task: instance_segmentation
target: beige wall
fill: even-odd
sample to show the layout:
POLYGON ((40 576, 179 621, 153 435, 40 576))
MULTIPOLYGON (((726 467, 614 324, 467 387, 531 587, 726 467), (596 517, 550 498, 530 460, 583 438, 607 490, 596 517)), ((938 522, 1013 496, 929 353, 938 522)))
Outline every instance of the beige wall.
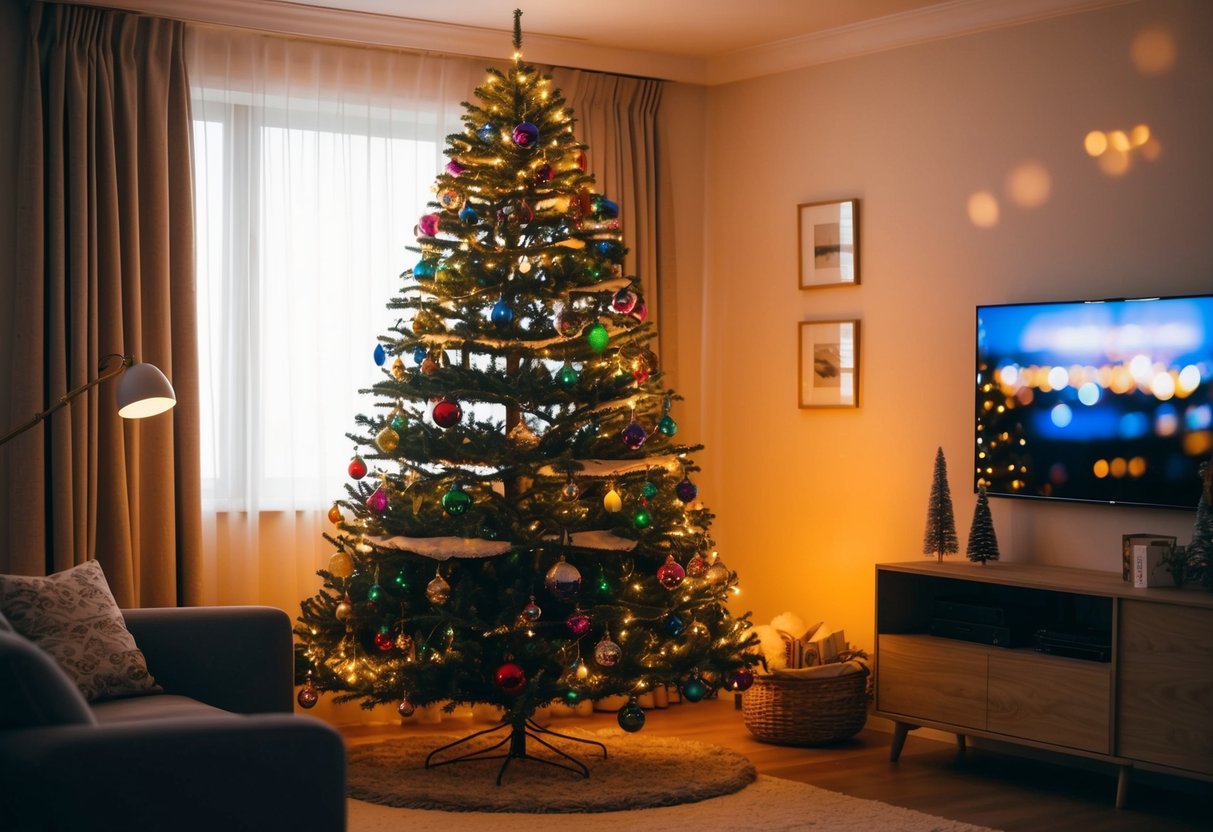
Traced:
MULTIPOLYGON (((19 92, 22 84, 26 14, 23 5, 17 0, 0 0, 0 193, 6 196, 0 200, 0 304, 7 309, 12 302, 11 294, 15 279, 14 257, 16 212, 16 153, 19 118, 19 92)), ((0 350, 5 354, 0 359, 0 391, 11 387, 12 370, 9 360, 9 333, 0 333, 0 350)), ((8 406, 0 406, 0 430, 7 430, 9 426, 8 406)))
MULTIPOLYGON (((872 648, 874 562, 919 559, 936 446, 946 453, 963 555, 974 499, 970 480, 974 310, 975 304, 1213 291, 1213 52, 1213 3, 1152 1, 927 44, 712 89, 708 122, 706 311, 702 335, 707 422, 701 496, 719 514, 715 529, 723 560, 742 575, 740 606, 762 623, 784 610, 844 626, 854 644, 872 648), (797 322, 852 318, 862 319, 862 407, 857 411, 802 411, 797 408, 797 322), (797 289, 796 204, 848 196, 861 199, 862 286, 806 291, 797 289), (1153 162, 1136 155, 1123 175, 1109 175, 1083 149, 1087 131, 1133 127, 1148 124, 1162 152, 1153 162), (1052 182, 1048 202, 1033 208, 1016 205, 1008 192, 1007 175, 1025 162, 1041 166, 1052 182), (1172 68, 1144 76, 1130 57, 1136 39, 1151 31, 1175 46, 1172 68), (996 197, 1002 212, 995 228, 977 228, 967 217, 969 195, 984 190, 996 197)), ((1121 533, 1147 531, 1190 536, 1193 513, 991 499, 1003 558, 1118 570, 1121 533)))

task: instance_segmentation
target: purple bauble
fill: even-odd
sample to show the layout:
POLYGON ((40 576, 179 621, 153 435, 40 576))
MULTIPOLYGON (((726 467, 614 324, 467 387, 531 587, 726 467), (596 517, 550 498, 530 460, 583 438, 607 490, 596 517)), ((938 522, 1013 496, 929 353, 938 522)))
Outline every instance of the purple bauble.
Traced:
POLYGON ((676 485, 675 492, 678 499, 685 503, 688 503, 695 499, 698 493, 698 487, 687 478, 685 478, 676 485))
POLYGON ((750 688, 754 681, 753 673, 747 668, 740 668, 728 676, 726 683, 726 687, 731 691, 738 692, 742 692, 750 688))
POLYGON ((591 620, 589 616, 583 612, 577 610, 566 619, 566 626, 571 634, 575 637, 582 637, 590 630, 591 620))
POLYGON ((465 166, 456 160, 450 160, 445 167, 448 173, 454 176, 458 176, 466 170, 465 166))
POLYGON ((633 420, 620 434, 622 440, 627 447, 633 450, 636 450, 642 447, 647 439, 647 434, 643 427, 633 420))
POLYGON ((426 236, 435 236, 438 232, 439 215, 431 213, 424 215, 420 218, 418 226, 422 234, 426 236))
POLYGON ((529 148, 533 147, 538 143, 539 137, 539 130, 537 126, 532 123, 524 121, 518 124, 513 130, 512 135, 512 139, 515 144, 522 148, 529 148))
POLYGON ((369 509, 377 513, 381 514, 387 510, 389 501, 387 493, 383 486, 379 486, 367 499, 366 504, 369 509))

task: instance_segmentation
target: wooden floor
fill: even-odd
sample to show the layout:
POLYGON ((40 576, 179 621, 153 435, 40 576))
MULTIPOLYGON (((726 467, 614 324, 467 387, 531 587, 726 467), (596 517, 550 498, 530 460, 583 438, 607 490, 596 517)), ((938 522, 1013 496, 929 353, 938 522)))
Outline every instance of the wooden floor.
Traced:
MULTIPOLYGON (((956 744, 910 734, 898 763, 888 761, 890 735, 874 720, 850 742, 828 748, 799 748, 760 743, 749 734, 731 697, 649 711, 644 732, 727 746, 747 756, 761 773, 1009 832, 1097 832, 1206 832, 1213 828, 1213 784, 1136 775, 1125 810, 1114 809, 1116 776, 1114 768, 1089 771, 971 747, 958 758, 956 744)), ((485 727, 483 723, 449 716, 441 724, 394 727, 357 727, 344 730, 348 740, 357 741, 408 731, 460 734, 485 727)), ((549 723, 553 731, 574 727, 592 729, 616 726, 614 713, 596 713, 590 717, 562 718, 549 723)))

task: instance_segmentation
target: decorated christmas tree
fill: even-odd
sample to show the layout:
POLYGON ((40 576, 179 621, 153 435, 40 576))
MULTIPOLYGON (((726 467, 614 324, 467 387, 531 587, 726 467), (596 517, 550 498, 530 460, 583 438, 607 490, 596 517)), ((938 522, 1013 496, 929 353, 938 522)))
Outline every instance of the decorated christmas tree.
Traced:
MULTIPOLYGON (((714 517, 699 500, 691 454, 701 448, 678 440, 676 394, 668 388, 649 342, 655 336, 638 279, 626 274, 618 205, 597 192, 562 93, 516 53, 508 71, 492 69, 464 110, 464 131, 447 136, 446 169, 437 175, 431 211, 419 219, 415 262, 402 276, 402 289, 388 304, 401 318, 374 348, 383 373, 368 391, 375 410, 357 420, 346 496, 331 509, 333 552, 319 594, 304 601, 297 631, 299 702, 311 705, 323 691, 367 707, 394 701, 403 717, 430 703, 497 705, 502 709, 502 729, 511 731, 511 756, 525 756, 525 739, 540 728, 530 717, 542 706, 625 695, 618 722, 628 731, 641 728, 645 716, 634 698, 657 685, 679 685, 686 700, 749 687, 755 654, 748 616, 734 617, 726 606, 737 579, 715 555, 708 529, 714 517)), ((516 12, 515 46, 522 44, 516 12)))
POLYGON ((1199 469, 1203 481, 1203 485, 1197 507, 1197 513, 1191 542, 1186 551, 1190 567, 1199 575, 1202 586, 1206 589, 1213 590, 1213 461, 1205 461, 1199 469))
POLYGON ((971 525, 966 553, 969 560, 984 563, 989 560, 997 560, 999 556, 999 549, 985 486, 979 486, 977 500, 971 525))
POLYGON ((923 555, 935 554, 941 562, 944 555, 958 552, 959 546, 949 485, 948 486, 946 460, 941 447, 937 451, 928 506, 927 522, 924 534, 923 555))

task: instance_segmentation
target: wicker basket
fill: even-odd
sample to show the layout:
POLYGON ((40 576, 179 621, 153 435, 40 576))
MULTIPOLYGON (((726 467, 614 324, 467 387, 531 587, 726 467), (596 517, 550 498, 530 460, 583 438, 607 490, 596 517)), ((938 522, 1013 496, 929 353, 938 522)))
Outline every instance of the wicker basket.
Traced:
POLYGON ((756 676, 753 684, 743 695, 743 714, 745 727, 760 741, 786 745, 823 745, 843 741, 855 735, 866 724, 868 672, 858 672, 822 679, 756 676))

